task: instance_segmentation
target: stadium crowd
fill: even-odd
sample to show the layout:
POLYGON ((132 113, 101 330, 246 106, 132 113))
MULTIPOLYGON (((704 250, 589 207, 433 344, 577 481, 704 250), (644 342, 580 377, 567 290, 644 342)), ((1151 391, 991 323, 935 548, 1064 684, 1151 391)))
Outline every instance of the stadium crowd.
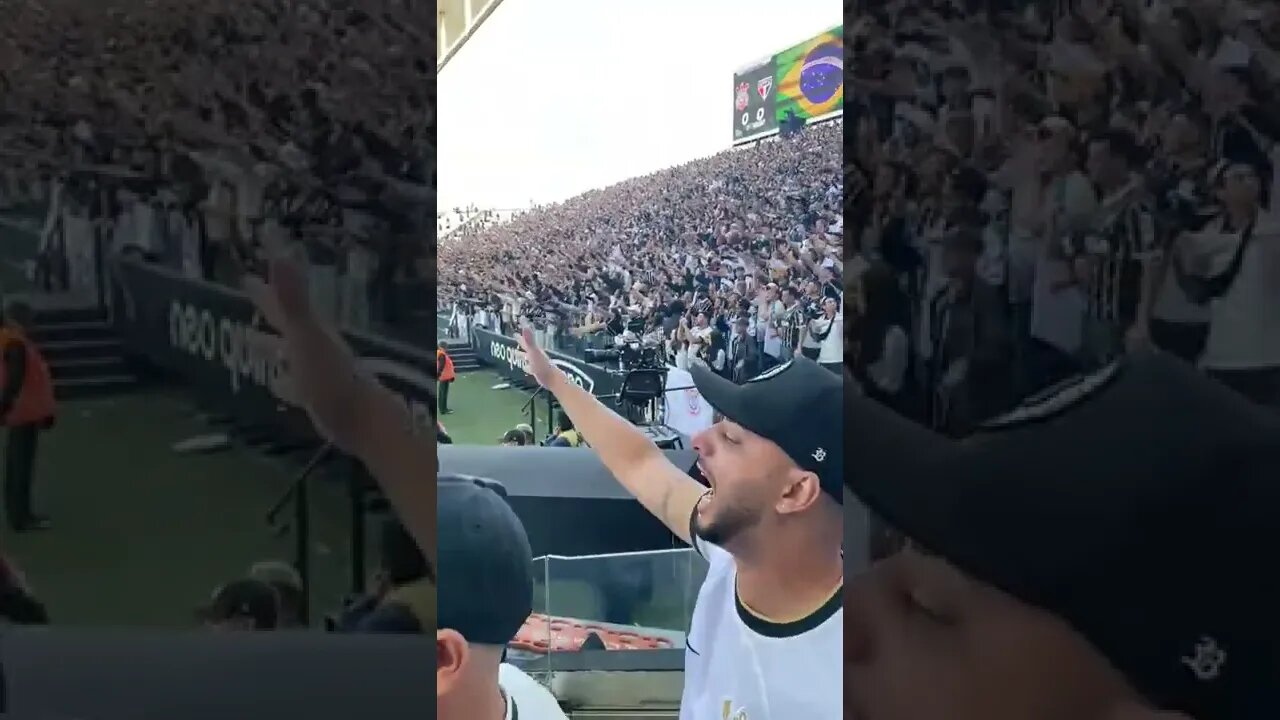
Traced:
POLYGON ((307 255, 316 302, 325 314, 353 327, 402 327, 418 321, 425 337, 428 275, 434 271, 427 220, 432 205, 430 161, 432 17, 424 4, 392 0, 356 3, 345 0, 215 2, 118 0, 94 2, 6 2, 0 36, 0 159, 0 208, 33 209, 46 215, 35 274, 43 286, 98 298, 104 270, 118 254, 141 255, 188 277, 235 285, 245 269, 261 265, 263 242, 278 237, 307 255))
MULTIPOLYGON (((312 309, 322 326, 374 328, 425 338, 435 260, 427 218, 433 210, 432 138, 434 19, 427 5, 400 0, 110 1, 0 2, 0 214, 11 224, 26 215, 45 219, 32 275, 43 288, 103 300, 114 259, 128 255, 160 264, 187 278, 240 287, 246 278, 264 274, 282 246, 304 260, 312 309)), ((417 633, 434 624, 434 583, 422 548, 394 519, 383 532, 381 573, 367 597, 354 598, 332 625, 337 630, 417 633)), ((204 624, 223 629, 272 630, 303 625, 302 579, 287 563, 266 561, 218 588, 200 614, 204 624)), ((45 608, 14 562, 0 557, 0 623, 45 624, 58 611, 45 608)))
POLYGON ((440 263, 449 269, 441 278, 438 290, 441 306, 453 306, 455 333, 477 325, 512 336, 528 322, 544 348, 577 354, 585 347, 611 347, 628 333, 662 351, 678 367, 702 361, 728 377, 747 378, 802 352, 837 369, 841 360, 844 256, 840 157, 843 126, 839 120, 811 126, 797 135, 724 152, 519 214, 505 221, 477 217, 440 240, 440 263))
POLYGON ((1280 226, 1272 204, 1277 170, 1280 5, 1244 0, 1085 0, 1028 2, 923 0, 916 2, 876 2, 848 29, 852 44, 847 115, 853 138, 846 150, 850 252, 864 257, 867 270, 856 276, 848 360, 864 389, 909 416, 959 436, 1023 399, 1074 373, 1099 367, 1125 353, 1153 345, 1182 358, 1263 405, 1280 407, 1280 226))

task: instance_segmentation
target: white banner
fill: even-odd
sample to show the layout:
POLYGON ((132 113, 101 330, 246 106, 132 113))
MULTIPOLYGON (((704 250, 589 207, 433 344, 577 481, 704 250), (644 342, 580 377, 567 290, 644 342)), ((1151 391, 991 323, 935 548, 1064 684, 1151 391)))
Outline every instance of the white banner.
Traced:
POLYGON ((712 426, 714 418, 714 411, 693 386, 693 378, 689 371, 673 367, 668 367, 664 401, 665 411, 664 424, 686 437, 690 437, 712 426))

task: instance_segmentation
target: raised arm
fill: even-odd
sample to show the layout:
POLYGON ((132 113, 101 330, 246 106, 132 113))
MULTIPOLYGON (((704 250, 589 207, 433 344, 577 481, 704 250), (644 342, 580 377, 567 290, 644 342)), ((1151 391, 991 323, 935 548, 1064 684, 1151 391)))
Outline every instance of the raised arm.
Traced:
POLYGON ((643 506, 686 543, 690 543, 690 517, 706 489, 666 458, 665 454, 637 428, 602 404, 588 391, 569 381, 563 373, 552 365, 546 353, 534 343, 531 331, 524 329, 519 342, 526 355, 530 371, 542 386, 554 395, 579 431, 610 472, 643 506))
POLYGON ((314 314, 309 302, 304 270, 296 260, 277 257, 270 263, 270 284, 256 278, 247 279, 245 288, 266 320, 282 334, 298 396, 320 432, 340 449, 360 459, 383 490, 401 520, 434 566, 436 554, 436 449, 433 435, 434 427, 416 435, 406 406, 377 380, 360 371, 347 344, 314 314))

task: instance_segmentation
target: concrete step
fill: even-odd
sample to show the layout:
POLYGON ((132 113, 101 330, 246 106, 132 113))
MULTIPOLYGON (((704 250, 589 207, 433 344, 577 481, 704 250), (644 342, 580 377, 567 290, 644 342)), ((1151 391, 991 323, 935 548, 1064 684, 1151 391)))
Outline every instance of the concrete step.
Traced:
POLYGON ((50 368, 55 379, 79 379, 97 377, 122 376, 131 374, 126 363, 122 357, 105 355, 96 357, 63 357, 50 362, 50 368))
POLYGON ((484 366, 479 362, 477 353, 471 347, 467 341, 454 339, 445 341, 445 347, 454 363, 455 370, 459 372, 472 371, 480 369, 484 366))
POLYGON ((119 394, 129 391, 139 386, 139 380, 133 375, 108 375, 78 378, 56 379, 54 383, 55 395, 59 400, 68 400, 119 394))
POLYGON ((105 311, 93 306, 87 306, 65 305, 53 303, 44 306, 38 302, 33 302, 33 325, 38 326, 49 324, 78 323, 107 322, 105 311))
POLYGON ((37 325, 30 331, 30 336, 39 344, 73 341, 115 339, 115 333, 114 328, 104 321, 75 321, 69 322, 46 323, 37 325))
POLYGON ((123 348, 121 343, 118 339, 110 337, 80 340, 62 340, 40 344, 40 349, 48 361, 52 365, 64 360, 82 360, 92 358, 120 358, 123 354, 123 348))

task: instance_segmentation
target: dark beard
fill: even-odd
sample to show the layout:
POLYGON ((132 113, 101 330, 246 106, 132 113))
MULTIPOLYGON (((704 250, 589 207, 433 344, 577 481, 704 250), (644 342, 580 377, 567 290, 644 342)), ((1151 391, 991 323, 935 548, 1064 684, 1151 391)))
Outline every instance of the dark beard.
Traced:
POLYGON ((757 513, 738 506, 729 505, 711 524, 704 524, 698 516, 694 516, 693 530, 698 537, 706 542, 723 548, 745 530, 756 524, 759 518, 757 513))

